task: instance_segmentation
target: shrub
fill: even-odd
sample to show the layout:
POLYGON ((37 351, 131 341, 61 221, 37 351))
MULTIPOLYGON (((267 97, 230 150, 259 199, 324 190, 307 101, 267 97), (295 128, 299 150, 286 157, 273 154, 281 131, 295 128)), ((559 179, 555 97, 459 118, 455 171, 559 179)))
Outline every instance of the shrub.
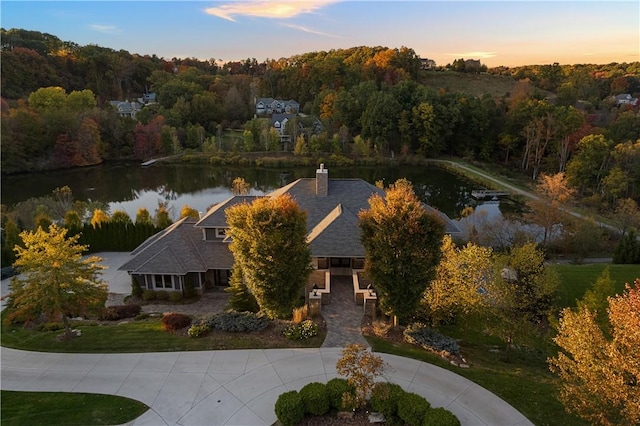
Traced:
POLYGON ((211 329, 207 322, 203 321, 199 321, 198 323, 194 324, 191 325, 188 331, 188 335, 193 338, 200 337, 210 332, 211 329))
POLYGON ((191 319, 188 315, 174 312, 165 313, 162 318, 162 323, 166 331, 173 331, 181 329, 186 327, 191 324, 191 319))
POLYGON ((142 312, 134 318, 137 321, 143 320, 149 318, 150 316, 150 314, 145 312, 142 312))
POLYGON ((169 300, 170 296, 170 294, 168 291, 164 290, 157 290, 156 293, 156 298, 159 300, 169 300))
POLYGON ((125 305, 116 305, 105 308, 102 315, 101 319, 111 321, 116 321, 127 318, 132 318, 137 316, 141 311, 141 306, 137 304, 127 304, 125 305))
POLYGON ((196 289, 195 288, 194 279, 191 275, 187 275, 185 279, 183 293, 185 298, 192 298, 196 297, 197 293, 196 289))
POLYGON ((145 301, 153 300, 156 299, 156 295, 157 296, 155 291, 150 289, 146 289, 143 291, 142 298, 145 301))
POLYGON ((457 417, 450 411, 440 407, 441 408, 433 408, 428 411, 425 416, 422 425, 425 426, 460 426, 461 423, 457 417))
POLYGON ((329 397, 331 409, 339 411, 348 409, 343 405, 343 394, 354 394, 355 390, 353 386, 348 383, 346 379, 339 378, 335 378, 328 381, 326 385, 326 389, 329 397))
POLYGON ((266 316, 249 312, 226 311, 221 313, 216 314, 210 319, 207 322, 210 327, 214 329, 218 329, 224 331, 240 332, 251 331, 262 331, 268 326, 269 320, 266 316))
POLYGON ((290 340, 302 340, 310 338, 318 335, 319 329, 317 324, 311 320, 306 320, 299 324, 291 324, 284 330, 283 334, 290 340))
POLYGON ((302 323, 304 320, 308 319, 308 305, 304 305, 304 306, 298 308, 294 308, 293 311, 293 315, 292 322, 296 324, 302 323))
POLYGON ((398 415, 405 424, 414 425, 422 425, 426 414, 431 408, 430 403, 421 396, 417 394, 409 392, 404 392, 398 399, 398 415))
POLYGON ((305 412, 312 415, 319 416, 326 414, 330 408, 330 399, 325 385, 318 382, 306 384, 299 392, 305 412))
POLYGON ((177 303, 175 302, 180 302, 183 298, 182 294, 179 292, 173 292, 169 293, 169 300, 172 302, 177 303))
POLYGON ((283 426, 292 426, 298 424, 304 417, 304 409, 301 397, 297 391, 289 391, 280 395, 277 400, 275 406, 275 413, 278 420, 283 426))
POLYGON ((64 325, 61 323, 54 322, 52 323, 44 323, 39 325, 37 329, 39 330, 37 331, 56 331, 60 330, 64 328, 64 325))
POLYGON ((133 276, 131 276, 131 286, 132 288, 131 295, 136 298, 141 298, 143 294, 143 290, 137 279, 133 276))
POLYGON ((369 401, 372 410, 382 413, 386 417, 388 422, 393 422, 393 420, 398 418, 398 400, 405 392, 399 385, 387 382, 379 382, 374 385, 371 393, 371 397, 369 401))
POLYGON ((443 351, 453 354, 459 353, 459 346, 455 339, 441 334, 428 327, 421 323, 414 323, 407 327, 404 332, 404 339, 409 343, 418 345, 428 350, 443 351))

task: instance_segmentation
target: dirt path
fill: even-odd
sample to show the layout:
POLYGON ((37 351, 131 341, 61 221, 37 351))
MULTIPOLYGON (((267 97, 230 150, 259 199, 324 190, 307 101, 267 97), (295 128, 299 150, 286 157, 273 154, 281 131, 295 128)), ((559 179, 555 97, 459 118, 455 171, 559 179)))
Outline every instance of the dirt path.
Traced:
MULTIPOLYGON (((481 177, 498 185, 499 187, 507 189, 516 194, 535 200, 540 200, 540 198, 532 192, 521 189, 493 176, 456 162, 448 160, 429 160, 435 163, 446 164, 450 166, 454 169, 461 169, 471 174, 481 177)), ((561 210, 575 217, 582 219, 587 219, 587 216, 567 208, 562 208, 561 210)), ((599 226, 615 232, 619 232, 618 228, 603 222, 596 220, 596 224, 599 226)))

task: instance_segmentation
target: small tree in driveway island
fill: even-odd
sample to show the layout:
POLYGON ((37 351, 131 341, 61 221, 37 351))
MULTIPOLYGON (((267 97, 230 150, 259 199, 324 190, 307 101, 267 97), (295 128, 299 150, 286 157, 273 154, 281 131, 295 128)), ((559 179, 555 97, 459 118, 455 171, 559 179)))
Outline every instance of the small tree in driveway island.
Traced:
POLYGON ((229 229, 227 234, 232 240, 230 248, 248 288, 255 298, 262 311, 271 318, 288 318, 308 279, 311 269, 311 254, 306 239, 306 214, 289 195, 256 199, 252 204, 245 203, 233 205, 226 212, 229 229))
POLYGON ((397 318, 407 318, 413 314, 427 285, 434 277, 440 258, 442 240, 444 235, 444 224, 440 218, 426 210, 414 192, 411 183, 405 179, 400 179, 386 190, 385 199, 375 193, 369 200, 370 209, 360 211, 361 240, 366 250, 365 270, 375 285, 382 309, 386 313, 394 316, 394 324, 397 325, 397 318))
POLYGON ((88 314, 104 307, 108 294, 108 288, 99 277, 99 273, 104 267, 97 263, 103 259, 95 256, 83 259, 81 254, 87 250, 87 246, 77 244, 79 234, 66 238, 67 230, 52 224, 47 231, 40 228, 35 231, 25 231, 20 234, 25 247, 15 246, 17 259, 14 265, 20 268, 21 275, 13 279, 9 296, 8 311, 6 318, 7 323, 32 321, 43 315, 50 321, 63 321, 66 339, 72 337, 68 317, 88 314))
MULTIPOLYGON (((364 407, 374 385, 376 377, 382 376, 384 370, 385 364, 381 357, 374 354, 362 345, 356 344, 351 344, 343 349, 342 356, 338 361, 336 365, 336 369, 339 375, 346 376, 348 383, 355 388, 355 401, 348 401, 343 400, 343 405, 347 406, 353 405, 357 408, 364 407)), ((346 393, 343 397, 349 398, 350 394, 346 393)))

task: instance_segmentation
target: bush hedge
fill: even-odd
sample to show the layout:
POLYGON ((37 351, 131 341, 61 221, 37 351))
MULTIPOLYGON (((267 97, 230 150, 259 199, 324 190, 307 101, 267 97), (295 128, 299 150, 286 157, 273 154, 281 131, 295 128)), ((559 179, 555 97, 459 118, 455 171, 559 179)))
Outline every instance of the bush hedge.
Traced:
POLYGON ((207 322, 210 327, 224 331, 238 332, 253 331, 263 331, 268 325, 270 320, 266 316, 249 312, 238 312, 230 310, 213 315, 207 322))
POLYGON ((296 391, 289 391, 280 395, 277 400, 275 406, 275 413, 278 420, 283 426, 293 426, 299 423, 304 418, 305 412, 300 394, 296 391))
POLYGON ((173 331, 181 329, 186 327, 191 324, 191 320, 190 316, 185 314, 173 312, 169 312, 164 314, 162 318, 162 323, 166 331, 173 331))
POLYGON ((422 425, 426 414, 430 410, 431 406, 429 402, 421 396, 417 394, 409 392, 403 392, 397 400, 398 414, 399 418, 406 424, 417 426, 422 425))
POLYGON ((313 337, 318 335, 319 331, 319 327, 314 321, 310 320, 306 320, 299 324, 291 324, 284 330, 283 334, 290 340, 302 340, 313 337))
POLYGON ((156 293, 154 290, 150 289, 145 289, 142 294, 142 299, 145 301, 153 300, 156 299, 156 293))
POLYGON ((369 402, 370 407, 375 411, 382 413, 384 415, 388 422, 393 423, 394 419, 398 420, 398 400, 405 391, 397 384, 386 382, 379 382, 374 385, 369 402))
POLYGON ((158 290, 154 292, 156 293, 156 299, 165 301, 170 299, 170 292, 169 292, 165 290, 158 290))
POLYGON ((461 423, 457 417, 450 411, 440 407, 441 408, 433 408, 427 411, 422 424, 424 426, 461 426, 461 423))
POLYGON ((320 416, 326 414, 330 408, 330 399, 325 384, 317 382, 306 384, 299 392, 302 402, 304 408, 305 414, 310 414, 316 416, 320 416))
POLYGON ((117 321, 123 319, 136 317, 141 311, 141 306, 137 304, 128 304, 124 305, 118 305, 110 306, 104 309, 101 319, 111 321, 117 321))
POLYGON ((326 389, 329 397, 330 403, 331 410, 342 411, 348 408, 343 405, 343 395, 348 393, 355 394, 355 388, 346 381, 348 380, 341 378, 335 378, 328 381, 326 385, 326 389))
POLYGON ((421 323, 415 323, 408 326, 403 333, 405 341, 409 343, 418 345, 428 350, 443 351, 452 354, 458 354, 460 350, 459 346, 455 339, 441 334, 421 323))

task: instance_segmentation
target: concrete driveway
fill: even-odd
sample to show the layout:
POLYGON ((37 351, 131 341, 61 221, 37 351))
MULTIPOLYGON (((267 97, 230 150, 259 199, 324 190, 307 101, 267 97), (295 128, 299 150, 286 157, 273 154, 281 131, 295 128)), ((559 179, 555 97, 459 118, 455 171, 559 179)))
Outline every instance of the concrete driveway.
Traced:
MULTIPOLYGON (((298 390, 310 382, 325 382, 337 376, 335 366, 342 353, 340 348, 246 350, 120 354, 79 354, 37 353, 1 348, 1 387, 6 390, 33 391, 82 392, 118 395, 142 401, 151 409, 130 424, 136 425, 272 425, 276 420, 274 406, 279 395, 290 390, 298 390)), ((457 415, 463 425, 532 425, 524 416, 497 396, 465 378, 436 366, 411 359, 385 354, 379 354, 388 365, 384 378, 424 397, 435 407, 445 407, 457 415)))

